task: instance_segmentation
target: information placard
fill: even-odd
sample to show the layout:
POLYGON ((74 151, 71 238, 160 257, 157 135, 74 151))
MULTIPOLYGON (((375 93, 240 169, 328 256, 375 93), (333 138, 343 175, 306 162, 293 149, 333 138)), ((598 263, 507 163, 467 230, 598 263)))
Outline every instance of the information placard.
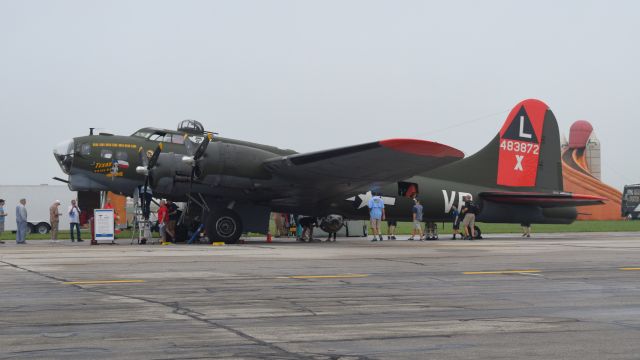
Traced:
POLYGON ((94 239, 99 242, 100 241, 108 241, 112 242, 115 240, 114 227, 114 209, 94 209, 94 239))

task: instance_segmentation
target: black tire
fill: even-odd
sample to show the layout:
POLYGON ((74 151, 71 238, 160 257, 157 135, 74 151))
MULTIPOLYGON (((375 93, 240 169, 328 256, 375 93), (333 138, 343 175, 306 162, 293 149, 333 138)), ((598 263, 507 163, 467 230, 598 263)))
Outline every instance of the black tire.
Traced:
POLYGON ((41 234, 48 234, 51 229, 50 225, 46 223, 42 222, 40 223, 38 223, 34 228, 35 232, 41 234))
POLYGON ((188 239, 188 231, 187 227, 183 224, 176 226, 174 243, 175 242, 177 243, 182 242, 186 242, 188 239))
POLYGON ((208 216, 206 226, 207 234, 211 242, 223 242, 227 244, 234 244, 238 242, 242 233, 243 227, 242 220, 237 213, 229 209, 216 209, 208 216))
POLYGON ((28 234, 34 234, 36 233, 36 229, 35 225, 34 225, 30 223, 27 224, 28 234))

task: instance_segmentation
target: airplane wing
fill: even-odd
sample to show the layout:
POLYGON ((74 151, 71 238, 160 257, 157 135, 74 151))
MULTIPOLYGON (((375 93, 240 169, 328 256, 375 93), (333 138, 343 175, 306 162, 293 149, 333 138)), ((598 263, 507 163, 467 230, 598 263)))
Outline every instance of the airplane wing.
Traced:
POLYGON ((554 207, 581 206, 596 205, 603 204, 606 199, 601 197, 589 195, 584 195, 569 193, 547 193, 525 192, 501 192, 483 192, 479 194, 481 199, 494 202, 501 203, 524 205, 531 205, 549 208, 554 207))
POLYGON ((319 185, 346 182, 383 182, 396 181, 449 163, 463 158, 464 154, 460 151, 449 146, 429 141, 412 139, 390 139, 370 143, 302 154, 298 154, 269 159, 264 163, 264 167, 273 174, 287 178, 303 181, 309 181, 319 185))
POLYGON ((410 177, 414 175, 459 160, 465 156, 462 152, 449 146, 429 141, 410 139, 390 139, 369 143, 315 152, 278 157, 266 160, 262 165, 276 177, 282 180, 280 189, 273 189, 280 195, 271 201, 271 205, 294 206, 308 205, 335 195, 345 194, 355 189, 367 186, 372 188, 410 177))

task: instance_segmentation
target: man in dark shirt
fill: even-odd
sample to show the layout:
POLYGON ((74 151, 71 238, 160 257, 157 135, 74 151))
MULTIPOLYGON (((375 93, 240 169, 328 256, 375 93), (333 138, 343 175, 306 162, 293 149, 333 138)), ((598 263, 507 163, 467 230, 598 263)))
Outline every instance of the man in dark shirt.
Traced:
POLYGON ((169 220, 166 227, 165 232, 170 236, 172 241, 175 242, 175 230, 177 221, 179 217, 177 205, 170 200, 167 200, 167 213, 169 220))
POLYGON ((475 239, 475 219, 478 212, 478 208, 471 200, 471 196, 464 196, 464 204, 461 211, 463 218, 462 224, 464 228, 465 239, 470 240, 475 239))

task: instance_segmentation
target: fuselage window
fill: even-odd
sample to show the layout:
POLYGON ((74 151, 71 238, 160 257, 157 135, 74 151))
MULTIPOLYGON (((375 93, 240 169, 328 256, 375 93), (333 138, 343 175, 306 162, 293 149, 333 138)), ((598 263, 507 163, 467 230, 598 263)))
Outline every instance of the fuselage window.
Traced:
POLYGON ((113 155, 112 151, 108 149, 103 149, 101 150, 101 154, 100 156, 105 159, 111 159, 113 155))
POLYGON ((165 134, 163 140, 163 142, 170 143, 172 142, 172 135, 170 134, 165 134))
POLYGON ((81 145, 80 152, 81 156, 90 156, 91 154, 91 144, 87 143, 85 143, 81 145))
POLYGON ((126 161, 128 160, 128 156, 127 152, 123 151, 118 151, 117 153, 116 151, 115 159, 118 160, 122 160, 126 161))
POLYGON ((148 139, 152 141, 162 141, 164 136, 165 135, 161 134, 153 133, 155 134, 151 134, 148 139))

